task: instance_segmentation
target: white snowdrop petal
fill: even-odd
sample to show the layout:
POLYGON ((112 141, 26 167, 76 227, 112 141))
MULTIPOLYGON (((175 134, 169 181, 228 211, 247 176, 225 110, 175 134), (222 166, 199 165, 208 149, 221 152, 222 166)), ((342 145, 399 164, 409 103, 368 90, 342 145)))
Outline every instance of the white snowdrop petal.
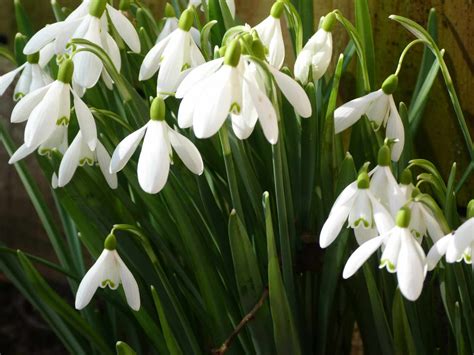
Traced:
POLYGON ((74 100, 74 105, 79 126, 82 136, 84 140, 92 151, 94 151, 96 147, 97 143, 97 131, 95 121, 93 115, 88 107, 79 97, 73 90, 71 90, 74 100))
POLYGON ((106 8, 112 22, 115 28, 124 41, 134 53, 140 53, 140 41, 137 33, 134 27, 130 21, 118 10, 107 4, 106 8))
POLYGON ((309 99, 306 93, 302 87, 294 80, 289 76, 281 72, 270 66, 268 66, 269 70, 273 75, 275 79, 278 86, 284 95, 295 109, 298 114, 303 117, 307 117, 311 116, 312 110, 311 104, 309 99))
POLYGON ((100 169, 110 188, 115 189, 118 187, 118 182, 116 173, 110 173, 109 169, 111 160, 111 158, 107 151, 100 141, 97 141, 97 145, 95 150, 98 163, 100 169))
POLYGON ((39 64, 41 68, 44 68, 51 60, 55 54, 54 47, 54 43, 50 43, 46 45, 40 50, 40 56, 38 64, 39 64))
POLYGON ((26 64, 23 64, 23 65, 1 76, 0 77, 0 96, 3 95, 7 88, 10 86, 14 79, 17 74, 24 69, 26 64))
POLYGON ((196 147, 189 139, 177 132, 170 128, 168 128, 169 139, 172 146, 180 158, 189 170, 195 174, 201 175, 204 169, 203 161, 200 153, 196 147))
POLYGON ((405 137, 405 133, 403 123, 397 109, 392 96, 390 96, 390 115, 388 119, 386 131, 386 137, 390 139, 398 139, 398 142, 395 143, 392 148, 391 157, 393 161, 398 161, 402 153, 404 147, 405 137))
POLYGON ((380 246, 383 242, 384 236, 378 236, 364 243, 360 246, 354 252, 349 258, 346 263, 343 272, 343 278, 346 279, 352 276, 366 261, 380 246))
POLYGON ((146 131, 148 125, 145 125, 136 131, 130 134, 121 141, 115 149, 112 156, 109 170, 111 173, 115 173, 123 169, 126 164, 136 150, 138 146, 146 131))
POLYGON ((117 252, 116 256, 116 260, 118 264, 121 281, 124 291, 128 305, 134 310, 137 311, 140 309, 140 299, 139 288, 137 283, 133 275, 120 257, 117 252))
POLYGON ((339 195, 335 201, 331 210, 331 213, 337 210, 338 208, 352 203, 351 201, 355 196, 358 190, 357 183, 356 181, 355 181, 344 188, 344 189, 339 195))
POLYGON ((340 206, 337 210, 331 210, 331 212, 324 224, 321 231, 320 236, 319 243, 322 248, 326 248, 336 239, 345 223, 349 214, 352 204, 340 206))
POLYGON ((160 66, 161 62, 161 58, 164 50, 172 37, 172 34, 156 44, 152 48, 146 55, 144 59, 140 68, 139 77, 140 81, 146 80, 152 77, 158 70, 160 66))
POLYGON ((440 238, 444 237, 444 233, 442 230, 440 225, 433 215, 431 214, 426 206, 422 205, 420 209, 429 234, 435 244, 440 238))
POLYGON ((166 127, 164 122, 156 121, 150 121, 148 125, 138 163, 137 171, 139 184, 144 191, 151 194, 158 193, 165 185, 168 177, 170 165, 170 149, 168 139, 165 131, 166 127))
POLYGON ((37 147, 29 147, 24 144, 23 144, 13 153, 8 162, 8 164, 15 164, 15 163, 29 155, 35 151, 37 147))
POLYGON ((401 244, 401 228, 396 227, 390 231, 387 235, 385 242, 385 247, 382 254, 379 267, 380 268, 386 267, 387 271, 393 273, 397 271, 398 258, 400 250, 401 244))
POLYGON ((334 114, 335 134, 339 133, 351 126, 361 118, 361 117, 366 111, 370 104, 384 94, 382 90, 379 90, 368 94, 362 97, 354 99, 339 107, 335 110, 334 114))
POLYGON ((43 28, 34 34, 24 47, 23 54, 28 55, 33 54, 37 52, 50 42, 54 40, 58 34, 62 31, 65 26, 65 22, 59 22, 53 24, 47 25, 43 28))
POLYGON ((104 250, 99 257, 93 266, 88 270, 86 274, 81 281, 76 294, 75 304, 75 308, 79 310, 83 309, 84 307, 88 305, 100 284, 101 269, 103 261, 105 260, 109 252, 108 250, 104 250))
POLYGON ((176 98, 183 98, 190 90, 194 88, 196 84, 203 80, 207 78, 213 73, 217 71, 223 62, 223 57, 203 64, 191 70, 191 71, 181 83, 178 88, 176 92, 176 98))
POLYGON ((65 153, 61 161, 58 174, 58 187, 64 187, 68 183, 69 183, 78 167, 81 157, 82 139, 81 132, 78 133, 65 153))
POLYGON ((175 30, 178 28, 178 20, 175 16, 170 18, 166 18, 165 22, 161 31, 159 34, 155 43, 157 44, 164 39, 175 30))
POLYGON ((247 86, 251 95, 251 99, 254 105, 258 115, 258 118, 265 136, 271 144, 276 144, 278 140, 278 122, 274 106, 268 98, 265 93, 255 86, 251 81, 245 80, 244 86, 245 84, 247 86))
POLYGON ((366 113, 367 117, 371 122, 375 123, 376 128, 378 128, 387 121, 390 110, 389 95, 383 94, 370 104, 367 109, 365 113, 366 113))
POLYGON ((275 24, 274 33, 272 38, 268 46, 269 50, 268 56, 268 60, 271 65, 279 69, 281 68, 284 62, 285 56, 285 46, 281 27, 281 23, 280 19, 275 19, 275 24))
POLYGON ((167 45, 163 53, 163 57, 158 75, 157 84, 157 95, 162 93, 166 94, 173 93, 176 91, 182 69, 185 63, 184 52, 184 47, 186 44, 186 36, 188 33, 180 29, 177 29, 173 36, 172 40, 167 45))
POLYGON ((442 256, 446 254, 449 245, 453 240, 453 234, 448 234, 437 241, 431 248, 427 256, 427 265, 429 271, 433 270, 442 257, 442 256))
POLYGON ((15 106, 12 112, 11 119, 11 123, 17 123, 26 121, 36 106, 40 103, 51 86, 52 85, 48 85, 48 86, 38 89, 28 94, 19 101, 15 106))
POLYGON ((446 255, 446 260, 449 262, 453 262, 458 259, 460 255, 464 252, 467 247, 469 247, 474 240, 474 218, 470 218, 461 225, 454 233, 454 242, 451 248, 447 248, 449 249, 446 255), (450 252, 451 249, 454 252, 450 252), (457 255, 452 255, 455 253, 457 255))
POLYGON ((401 236, 401 244, 397 267, 397 278, 401 293, 409 300, 414 301, 419 297, 422 291, 425 273, 424 270, 425 267, 424 260, 420 260, 420 258, 415 241, 407 229, 402 229, 401 236))
POLYGON ((368 222, 370 228, 373 222, 372 217, 372 213, 371 202, 369 197, 369 193, 368 189, 359 189, 355 196, 355 197, 349 216, 348 220, 349 224, 352 228, 356 227, 355 223, 359 223, 363 225, 368 222))
MULTIPOLYGON (((32 64, 26 63, 23 70, 20 75, 14 90, 14 100, 22 99, 20 98, 30 92, 30 86, 32 83, 32 64)), ((0 85, 1 87, 1 76, 0 78, 0 85)), ((0 94, 2 89, 0 88, 0 94)))
POLYGON ((105 33, 103 42, 106 51, 115 67, 118 72, 120 72, 121 68, 121 61, 120 50, 116 42, 113 38, 109 33, 105 33))
MULTIPOLYGON (((250 136, 253 131, 254 127, 249 120, 245 119, 246 116, 243 114, 239 115, 233 114, 231 114, 231 119, 233 131, 237 138, 238 138, 242 140, 246 139, 250 136)), ((256 119, 258 117, 255 111, 255 115, 256 119)))
POLYGON ((371 201, 374 219, 375 223, 380 234, 385 234, 395 226, 395 222, 392 216, 388 210, 376 199, 369 190, 369 197, 371 201))
POLYGON ((366 228, 360 224, 359 226, 353 229, 354 230, 354 234, 356 238, 358 245, 361 245, 366 242, 374 238, 378 235, 377 229, 375 227, 371 228, 366 228))
POLYGON ((31 66, 32 74, 30 86, 28 92, 31 92, 36 90, 49 84, 53 81, 51 77, 42 69, 41 68, 39 64, 32 64, 31 66))

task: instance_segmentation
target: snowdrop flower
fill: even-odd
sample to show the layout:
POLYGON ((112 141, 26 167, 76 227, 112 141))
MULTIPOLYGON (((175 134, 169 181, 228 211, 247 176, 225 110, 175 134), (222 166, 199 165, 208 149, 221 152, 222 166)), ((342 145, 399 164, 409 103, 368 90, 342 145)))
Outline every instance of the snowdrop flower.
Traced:
POLYGON ((333 45, 332 40, 332 35, 331 31, 335 21, 335 17, 334 13, 330 13, 325 17, 320 29, 310 38, 296 58, 294 68, 295 78, 305 85, 308 83, 311 72, 313 80, 318 80, 324 75, 331 61, 333 45))
POLYGON ((359 175, 357 180, 346 187, 341 193, 336 200, 327 219, 322 228, 319 241, 321 248, 326 248, 336 239, 347 219, 349 227, 353 228, 358 244, 361 245, 376 236, 377 232, 382 233, 386 231, 392 226, 393 222, 389 212, 378 202, 369 189, 370 184, 367 172, 363 171, 359 175))
MULTIPOLYGON (((162 28, 160 33, 157 38, 156 43, 157 44, 167 37, 169 35, 178 28, 179 22, 177 18, 173 7, 171 4, 167 3, 165 7, 164 14, 164 24, 162 28)), ((189 31, 190 32, 195 43, 199 46, 200 44, 200 33, 195 27, 191 27, 189 31)))
POLYGON ((23 65, 1 76, 0 77, 0 96, 3 95, 6 90, 11 84, 18 73, 21 73, 14 90, 14 99, 18 100, 29 93, 35 90, 43 87, 49 84, 53 81, 47 72, 38 64, 39 58, 39 53, 34 53, 34 54, 27 56, 27 60, 23 65))
POLYGON ((78 167, 86 165, 92 166, 97 163, 110 188, 114 189, 118 187, 117 175, 109 172, 109 167, 111 159, 107 151, 100 141, 98 140, 94 151, 91 150, 84 139, 80 130, 66 151, 61 161, 57 178, 57 187, 64 187, 72 178, 78 167))
POLYGON ((468 264, 472 264, 472 252, 474 249, 474 200, 471 200, 467 207, 467 219, 457 230, 443 237, 436 242, 428 253, 428 267, 431 271, 436 265, 443 255, 446 255, 446 260, 448 263, 452 263, 463 260, 468 264))
POLYGON ((395 178, 392 173, 390 165, 391 164, 390 157, 390 149, 387 145, 383 145, 378 152, 378 165, 370 172, 371 180, 370 189, 374 196, 389 210, 392 215, 395 215, 406 201, 402 192, 395 178))
POLYGON ((157 84, 157 95, 168 95, 175 92, 179 84, 188 73, 190 68, 193 68, 205 62, 205 60, 193 39, 190 30, 194 20, 194 14, 192 8, 184 11, 180 18, 178 28, 165 38, 156 44, 148 53, 145 57, 140 69, 139 78, 142 81, 151 78, 159 69, 157 84))
POLYGON ((343 278, 347 279, 353 275, 379 247, 383 246, 383 251, 380 262, 380 268, 385 268, 392 273, 396 272, 399 286, 401 293, 409 300, 414 301, 419 297, 422 291, 424 279, 426 274, 426 258, 423 250, 409 230, 410 218, 410 209, 405 207, 397 213, 396 220, 396 224, 388 232, 383 233, 363 244, 351 255, 346 264, 343 271, 343 278))
POLYGON ((281 22, 280 19, 283 13, 285 5, 283 1, 276 1, 273 5, 269 16, 254 28, 258 34, 261 40, 268 50, 267 57, 268 62, 275 68, 280 69, 283 64, 285 56, 285 48, 281 26, 281 22))
MULTIPOLYGON (((235 0, 226 0, 226 3, 233 18, 235 18, 236 8, 235 4, 235 0)), ((202 0, 190 0, 189 2, 189 6, 193 6, 197 8, 202 6, 202 0)), ((206 4, 208 4, 210 0, 206 0, 206 4)))
POLYGON ((423 237, 429 235, 435 244, 444 235, 440 225, 434 215, 428 207, 422 202, 417 200, 415 197, 421 193, 416 187, 412 194, 413 199, 411 201, 408 205, 411 210, 411 220, 409 228, 419 241, 421 242, 423 237))
POLYGON ((400 182, 399 187, 402 193, 404 201, 408 201, 412 196, 412 194, 415 188, 413 184, 413 177, 410 169, 406 168, 402 172, 400 176, 400 182))
POLYGON ((67 132, 68 128, 66 125, 60 125, 56 126, 53 132, 50 137, 37 148, 36 146, 29 147, 25 144, 21 145, 17 150, 11 157, 8 163, 13 164, 24 158, 32 153, 37 149, 39 154, 45 156, 51 157, 53 150, 57 150, 63 154, 64 154, 68 146, 68 136, 67 132))
MULTIPOLYGON (((196 138, 207 138, 217 133, 229 114, 234 118, 240 115, 246 119, 243 135, 251 134, 253 120, 257 116, 266 138, 272 145, 278 141, 278 123, 275 109, 263 90, 257 86, 259 79, 245 76, 245 64, 241 57, 241 48, 239 40, 233 40, 226 49, 225 57, 208 62, 194 69, 181 83, 176 93, 176 98, 183 98, 178 113, 178 123, 181 128, 193 127, 196 138), (255 113, 251 112, 255 109, 255 113)), ((238 126, 236 121, 234 127, 238 126)))
POLYGON ((403 150, 405 138, 404 133, 404 127, 393 98, 392 94, 396 90, 398 83, 398 77, 395 75, 390 75, 384 82, 381 89, 351 101, 337 108, 334 113, 335 127, 335 134, 339 133, 351 126, 355 123, 365 114, 374 125, 377 130, 381 126, 386 127, 386 137, 389 139, 397 140, 393 147, 391 157, 393 161, 398 161, 403 150))
POLYGON ((165 103, 161 97, 158 97, 153 100, 150 110, 150 121, 143 127, 129 135, 121 141, 114 151, 110 165, 110 172, 114 173, 122 170, 137 148, 143 136, 144 140, 138 162, 137 170, 138 180, 141 187, 147 193, 158 193, 165 185, 168 177, 170 166, 172 163, 172 149, 176 152, 188 169, 195 174, 201 175, 203 171, 203 162, 200 153, 191 141, 168 126, 165 120, 165 103))
POLYGON ((25 96, 15 107, 11 116, 11 122, 15 123, 27 121, 24 134, 24 140, 25 146, 34 150, 50 138, 57 127, 62 125, 68 126, 70 117, 70 94, 72 93, 75 110, 79 125, 80 130, 84 139, 91 150, 95 150, 97 138, 96 125, 93 117, 88 107, 71 88, 71 82, 74 70, 74 66, 71 59, 67 59, 60 65, 57 80, 50 84, 34 91, 25 96))
POLYGON ((75 302, 75 308, 80 310, 89 304, 98 287, 104 288, 107 286, 113 290, 117 289, 120 283, 122 284, 126 299, 129 306, 137 312, 140 308, 140 297, 138 285, 133 275, 122 260, 116 249, 116 241, 115 236, 111 234, 105 239, 103 251, 93 266, 88 271, 82 280, 77 290, 75 302))
MULTIPOLYGON (((128 19, 118 10, 109 5, 106 0, 92 0, 83 2, 66 20, 45 27, 34 35, 25 46, 24 53, 29 54, 35 53, 53 41, 56 54, 64 52, 67 44, 72 38, 84 38, 104 49, 119 72, 121 64, 119 49, 116 42, 108 32, 108 19, 109 17, 117 32, 133 52, 140 53, 140 43, 138 35, 135 29, 128 19)), ((94 53, 82 51, 74 55, 74 62, 76 69, 73 80, 82 87, 89 88, 95 85, 101 74, 110 88, 111 80, 105 70, 102 62, 94 53)))

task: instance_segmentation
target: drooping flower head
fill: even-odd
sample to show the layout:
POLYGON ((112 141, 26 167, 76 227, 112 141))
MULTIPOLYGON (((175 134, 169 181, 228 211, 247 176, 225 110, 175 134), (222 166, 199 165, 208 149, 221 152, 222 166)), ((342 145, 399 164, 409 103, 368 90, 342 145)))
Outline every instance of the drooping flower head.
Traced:
POLYGON ((137 172, 139 184, 144 191, 148 193, 157 193, 165 186, 168 176, 174 150, 189 170, 198 175, 202 174, 203 170, 203 162, 200 153, 191 141, 173 129, 166 123, 165 118, 166 109, 164 101, 160 96, 153 100, 150 110, 150 121, 143 127, 129 135, 121 141, 114 151, 110 165, 110 172, 115 173, 123 169, 137 148, 143 137, 144 139, 138 162, 137 172))
POLYGON ((392 95, 396 90, 398 83, 398 77, 395 75, 390 75, 384 82, 381 89, 351 101, 337 108, 334 113, 335 134, 337 134, 350 127, 360 119, 365 114, 377 130, 382 126, 386 127, 386 138, 395 141, 392 150, 391 157, 393 161, 398 161, 403 150, 405 138, 404 128, 403 123, 399 114, 392 95))
POLYGON ((18 100, 30 93, 49 84, 53 81, 49 74, 38 64, 40 56, 38 52, 27 56, 27 61, 17 68, 1 76, 0 77, 0 96, 4 94, 5 90, 10 86, 18 73, 21 73, 14 90, 14 99, 18 100))
POLYGON ((331 31, 335 21, 335 15, 331 11, 324 19, 320 29, 310 38, 296 58, 294 67, 295 77, 298 80, 304 85, 308 83, 311 73, 312 80, 318 80, 324 75, 331 61, 333 46, 331 31))
POLYGON ((75 302, 75 308, 81 310, 89 304, 96 291, 99 287, 103 288, 108 287, 113 290, 117 289, 120 284, 122 284, 126 299, 129 306, 137 312, 140 308, 140 297, 138 285, 133 275, 122 260, 116 249, 117 245, 115 236, 112 234, 105 239, 103 251, 95 263, 88 271, 82 280, 77 290, 75 302))
POLYGON ((285 45, 283 39, 281 24, 281 17, 283 14, 285 5, 283 1, 276 1, 273 5, 269 16, 259 24, 254 27, 267 50, 267 60, 272 66, 278 69, 282 67, 285 57, 285 45))
POLYGON ((347 279, 353 275, 379 247, 383 246, 383 251, 380 262, 380 268, 385 268, 392 273, 397 273, 398 284, 401 292, 408 300, 414 301, 419 297, 422 291, 424 279, 427 271, 426 262, 426 258, 423 250, 412 234, 409 229, 411 214, 409 208, 404 207, 397 213, 395 225, 388 232, 383 233, 361 245, 349 258, 343 270, 343 278, 347 279))
POLYGON ((391 224, 392 217, 388 211, 373 195, 369 188, 370 184, 369 177, 365 169, 362 169, 356 181, 347 186, 341 193, 336 200, 325 223, 322 228, 319 241, 322 248, 326 248, 336 239, 347 220, 348 221, 348 227, 353 228, 358 244, 361 245, 374 237, 378 234, 385 232, 391 224))
POLYGON ((472 259, 474 247, 474 200, 472 200, 468 203, 467 210, 466 221, 456 230, 440 239, 433 245, 428 254, 428 266, 429 270, 433 270, 443 255, 446 255, 446 260, 448 263, 452 263, 463 260, 468 264, 473 264, 472 259))
POLYGON ((152 77, 158 70, 157 91, 157 95, 167 95, 174 94, 179 84, 191 69, 205 62, 204 58, 194 41, 190 31, 194 20, 194 11, 191 9, 186 9, 181 15, 178 26, 173 32, 163 39, 158 42, 148 53, 145 57, 140 69, 139 80, 146 80, 152 77))
MULTIPOLYGON (((118 10, 109 5, 106 0, 86 0, 63 21, 44 27, 31 38, 24 48, 24 53, 28 55, 37 52, 48 44, 53 43, 55 54, 64 53, 67 45, 71 39, 78 38, 86 39, 102 48, 109 56, 117 70, 120 71, 121 63, 120 52, 117 44, 108 31, 108 19, 109 17, 117 32, 133 52, 140 52, 140 43, 138 35, 130 21, 118 10)), ((95 85, 102 74, 106 84, 110 87, 112 82, 101 61, 94 53, 82 51, 74 55, 74 62, 76 69, 74 73, 74 82, 84 88, 89 88, 95 85)))

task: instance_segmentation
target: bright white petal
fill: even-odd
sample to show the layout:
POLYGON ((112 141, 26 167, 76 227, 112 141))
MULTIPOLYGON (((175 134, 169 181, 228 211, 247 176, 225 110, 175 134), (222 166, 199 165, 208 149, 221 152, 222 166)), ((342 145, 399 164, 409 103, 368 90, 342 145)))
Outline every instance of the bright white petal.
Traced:
POLYGON ((428 270, 430 271, 434 269, 439 261, 442 257, 442 256, 446 254, 449 244, 452 243, 454 236, 453 234, 449 234, 439 239, 432 247, 429 252, 427 256, 427 262, 428 270))
POLYGON ((36 150, 36 147, 29 147, 24 144, 17 149, 11 157, 8 162, 10 164, 14 164, 20 160, 24 158, 32 153, 36 150))
POLYGON ((435 243, 441 238, 445 235, 444 234, 439 223, 438 222, 434 217, 428 210, 428 208, 423 205, 421 205, 421 210, 423 217, 423 219, 427 228, 428 232, 434 243, 435 243))
POLYGON ((446 255, 446 259, 448 262, 452 262, 456 261, 460 257, 467 247, 469 247, 474 240, 474 218, 470 218, 461 225, 454 233, 454 242, 451 249, 449 247, 446 255))
POLYGON ((335 201, 331 210, 331 213, 339 208, 352 202, 350 202, 355 196, 358 190, 357 186, 357 182, 353 182, 344 188, 344 189, 339 195, 335 201))
POLYGON ((180 158, 189 170, 195 174, 200 175, 202 174, 204 168, 202 159, 201 155, 196 147, 189 139, 170 128, 168 128, 168 133, 170 142, 173 148, 176 152, 180 158))
POLYGON ((367 241, 357 248, 347 261, 343 271, 343 278, 346 279, 352 276, 365 262, 380 246, 383 242, 384 236, 380 236, 367 241))
POLYGON ((97 141, 96 154, 97 160, 101 171, 108 184, 112 189, 116 189, 118 185, 117 175, 114 173, 110 173, 109 170, 111 160, 110 156, 105 148, 100 141, 97 141))
POLYGON ((158 75, 157 84, 157 94, 163 93, 166 94, 175 92, 179 82, 181 72, 185 63, 184 53, 185 47, 192 40, 186 37, 190 34, 180 29, 178 29, 173 33, 172 38, 166 47, 163 53, 163 57, 158 75))
POLYGON ((139 288, 137 283, 133 275, 120 257, 117 252, 116 257, 117 264, 118 263, 121 281, 123 287, 127 302, 132 309, 136 311, 140 310, 140 299, 139 288))
POLYGON ((331 210, 331 212, 323 226, 320 235, 319 243, 322 248, 326 248, 336 239, 340 232, 348 217, 350 210, 352 206, 352 203, 348 203, 347 205, 343 205, 335 210, 331 210))
POLYGON ((183 98, 186 93, 195 87, 197 83, 203 80, 208 77, 219 69, 223 62, 223 57, 203 64, 193 69, 192 70, 181 83, 178 88, 176 92, 176 98, 183 98))
POLYGON ((131 22, 119 11, 115 9, 111 6, 107 4, 107 11, 114 26, 117 31, 124 41, 134 53, 140 53, 140 41, 137 33, 131 22))
POLYGON ((308 97, 306 93, 300 85, 294 80, 289 76, 281 72, 270 66, 268 67, 275 79, 278 86, 281 90, 284 95, 295 109, 298 114, 303 117, 307 117, 311 116, 312 110, 311 104, 308 97))
POLYGON ((82 136, 84 140, 92 151, 94 151, 96 147, 97 143, 97 131, 95 121, 93 116, 90 110, 87 106, 72 89, 71 91, 73 94, 75 111, 78 121, 79 126, 82 136))
POLYGON ((358 227, 353 229, 358 244, 361 245, 366 242, 374 238, 379 235, 376 228, 375 227, 371 228, 365 228, 364 226, 360 225, 358 227))
MULTIPOLYGON (((32 82, 32 64, 26 63, 23 70, 20 75, 14 90, 14 100, 18 100, 30 92, 30 86, 32 82)), ((2 84, 2 77, 0 77, 0 93, 2 93, 1 89, 5 90, 1 88, 2 84)))
POLYGON ((76 294, 75 307, 76 309, 80 310, 87 306, 98 288, 100 283, 101 270, 103 262, 106 258, 109 252, 108 250, 104 250, 97 260, 95 264, 91 267, 81 281, 76 294))
POLYGON ((1 76, 0 77, 0 95, 3 95, 6 90, 10 85, 13 81, 15 77, 20 71, 24 69, 26 64, 23 65, 1 76))
POLYGON ((380 234, 385 234, 395 226, 395 222, 389 211, 376 199, 369 190, 369 197, 371 201, 372 205, 373 214, 375 223, 380 234))
POLYGON ((390 115, 387 123, 386 134, 387 138, 392 139, 398 139, 398 141, 393 145, 392 150, 391 157, 393 161, 398 161, 402 153, 404 145, 405 139, 405 133, 403 123, 397 109, 392 96, 390 96, 390 115))
POLYGON ((125 137, 114 150, 111 161, 109 170, 112 174, 122 170, 137 148, 146 131, 148 125, 146 125, 141 128, 125 137))
POLYGON ((137 171, 139 184, 146 193, 157 193, 163 188, 167 181, 170 165, 170 148, 165 129, 166 129, 165 122, 155 121, 150 121, 148 125, 138 163, 137 171))
POLYGON ((425 273, 424 274, 425 261, 420 259, 420 256, 417 250, 416 242, 407 229, 403 229, 401 236, 401 244, 397 267, 397 278, 401 293, 409 300, 414 301, 419 297, 422 291, 425 273))
POLYGON ((48 86, 38 89, 30 93, 17 103, 12 112, 11 119, 11 123, 17 123, 26 121, 29 117, 35 107, 40 103, 51 86, 52 85, 48 85, 48 86))
POLYGON ((23 51, 25 55, 33 54, 37 52, 50 42, 54 40, 58 34, 62 31, 65 26, 64 22, 59 22, 49 25, 47 25, 39 31, 34 34, 25 46, 23 51))
POLYGON ((78 166, 81 155, 82 141, 81 132, 78 133, 67 150, 62 159, 60 165, 58 175, 58 187, 62 187, 69 183, 73 176, 78 166))
POLYGON ((146 80, 152 77, 158 70, 160 66, 161 62, 161 58, 164 50, 172 37, 168 35, 168 37, 156 44, 147 54, 144 59, 140 68, 139 77, 140 81, 146 80))

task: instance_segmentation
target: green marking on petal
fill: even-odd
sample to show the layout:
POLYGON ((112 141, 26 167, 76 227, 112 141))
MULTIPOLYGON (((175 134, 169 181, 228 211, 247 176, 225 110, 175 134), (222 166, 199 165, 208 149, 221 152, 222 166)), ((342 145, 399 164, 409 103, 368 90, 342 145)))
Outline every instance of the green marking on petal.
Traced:
POLYGON ((56 121, 56 125, 59 126, 67 126, 69 123, 70 119, 67 117, 64 116, 60 118, 56 121))
POLYGON ((388 271, 392 273, 396 272, 396 268, 394 264, 389 260, 388 259, 384 259, 380 261, 380 263, 379 268, 383 268, 385 267, 388 271))
POLYGON ((240 105, 234 102, 234 104, 233 102, 230 108, 230 112, 234 113, 235 114, 239 114, 241 112, 241 108, 240 105))
POLYGON ((88 157, 85 157, 79 160, 79 164, 80 166, 84 166, 86 164, 90 166, 93 166, 95 162, 94 161, 94 160, 88 157))
POLYGON ((101 282, 102 287, 109 286, 109 288, 115 288, 115 284, 112 280, 108 279, 107 279, 101 282))

